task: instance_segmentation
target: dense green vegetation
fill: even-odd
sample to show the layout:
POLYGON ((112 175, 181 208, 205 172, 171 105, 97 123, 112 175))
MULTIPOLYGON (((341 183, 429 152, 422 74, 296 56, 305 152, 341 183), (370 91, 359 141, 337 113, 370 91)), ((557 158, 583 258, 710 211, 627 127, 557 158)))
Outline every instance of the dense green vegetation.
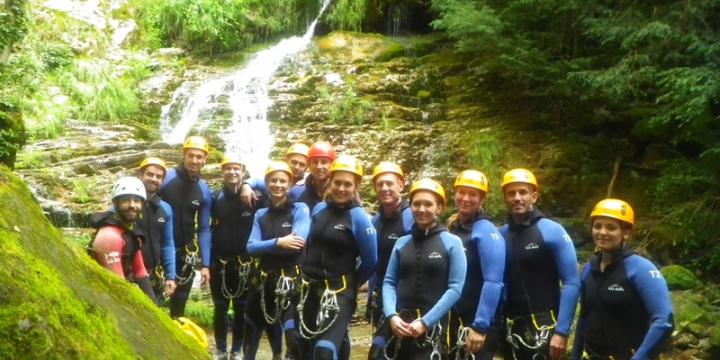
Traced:
POLYGON ((199 54, 208 55, 216 55, 222 52, 238 50, 255 43, 269 41, 281 35, 300 32, 305 26, 305 10, 318 8, 317 2, 308 0, 247 0, 239 1, 217 0, 133 0, 129 6, 129 12, 137 12, 136 17, 145 32, 147 42, 153 46, 180 46, 199 54))

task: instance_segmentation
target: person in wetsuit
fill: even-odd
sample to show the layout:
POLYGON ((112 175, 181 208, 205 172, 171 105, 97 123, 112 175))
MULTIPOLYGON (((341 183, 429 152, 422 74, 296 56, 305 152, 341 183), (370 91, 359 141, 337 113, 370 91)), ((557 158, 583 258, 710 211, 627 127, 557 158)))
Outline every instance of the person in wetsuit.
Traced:
POLYGON ((368 289, 368 316, 374 331, 372 344, 368 356, 368 360, 384 360, 383 349, 385 344, 391 333, 387 323, 383 322, 382 307, 382 284, 393 247, 399 238, 409 233, 414 223, 409 203, 402 199, 401 194, 404 188, 404 174, 401 168, 395 163, 382 161, 373 169, 373 185, 379 205, 378 213, 373 217, 372 222, 377 234, 378 265, 376 271, 370 279, 368 289))
POLYGON ((506 321, 504 338, 508 341, 505 347, 505 358, 532 359, 536 356, 541 356, 558 359, 565 354, 569 335, 579 294, 579 280, 576 255, 572 240, 561 225, 547 218, 534 206, 539 196, 539 189, 535 174, 525 169, 513 169, 504 174, 501 186, 504 199, 509 211, 508 222, 499 229, 506 242, 506 269, 505 273, 506 299, 503 310, 506 321))
POLYGON ((141 249, 144 240, 142 235, 135 226, 135 222, 140 215, 146 198, 146 192, 144 186, 140 180, 134 177, 122 177, 113 185, 112 196, 113 210, 95 214, 91 219, 91 224, 97 231, 93 240, 89 246, 91 256, 102 266, 119 276, 137 284, 143 292, 147 294, 152 300, 156 301, 143 260, 141 249))
POLYGON ((415 223, 410 234, 398 239, 393 249, 383 284, 383 307, 385 318, 394 336, 385 344, 385 356, 394 359, 438 359, 444 351, 444 330, 448 313, 453 305, 459 300, 465 279, 466 263, 462 242, 457 236, 450 234, 444 226, 438 222, 438 216, 445 207, 445 193, 441 185, 432 179, 422 179, 413 183, 410 192, 410 203, 415 223))
POLYGON ((177 287, 170 299, 170 317, 176 318, 184 315, 185 306, 189 296, 195 274, 195 267, 199 255, 201 268, 200 273, 202 286, 208 286, 210 275, 209 269, 210 261, 210 210, 212 198, 210 190, 205 181, 200 178, 202 168, 205 164, 209 150, 209 146, 206 140, 199 136, 190 136, 184 142, 182 148, 182 163, 168 171, 158 192, 161 198, 171 206, 173 217, 173 238, 175 245, 175 256, 177 287))
POLYGON ((315 205, 322 201, 325 193, 330 184, 330 166, 336 158, 336 153, 333 146, 329 142, 323 141, 319 141, 312 144, 308 152, 308 167, 310 174, 306 177, 302 183, 297 183, 290 189, 289 196, 293 201, 305 203, 312 212, 315 205))
MULTIPOLYGON (((285 359, 299 359, 299 334, 297 328, 297 297, 296 288, 300 283, 300 258, 309 232, 310 216, 308 207, 303 203, 293 203, 288 196, 288 191, 293 182, 293 172, 287 163, 280 161, 271 161, 265 172, 265 181, 269 196, 268 207, 260 209, 256 212, 247 248, 248 254, 258 259, 258 275, 249 292, 246 316, 253 328, 260 329, 276 323, 282 325, 285 337, 286 349, 285 359)), ((254 359, 259 341, 259 332, 255 332, 256 336, 245 341, 245 360, 254 359)))
POLYGON ((167 172, 167 166, 162 159, 155 157, 147 157, 142 161, 137 173, 138 177, 144 184, 147 194, 147 200, 144 205, 142 214, 135 223, 145 237, 145 242, 142 247, 143 258, 145 266, 150 275, 150 279, 156 297, 160 303, 163 297, 172 295, 176 288, 175 251, 173 236, 172 210, 169 204, 162 200, 157 193, 167 172))
POLYGON ((303 359, 328 360, 349 358, 348 325, 357 306, 356 298, 358 286, 368 280, 375 269, 377 260, 376 233, 369 216, 356 200, 358 190, 364 172, 361 163, 353 157, 345 155, 337 158, 330 168, 329 185, 326 200, 317 204, 312 211, 310 232, 302 265, 302 284, 300 288, 300 302, 298 306, 301 335, 304 339, 301 349, 303 359))
MULTIPOLYGON (((292 184, 300 187, 304 185, 305 172, 307 168, 309 147, 301 143, 294 143, 287 150, 284 158, 286 163, 290 166, 293 175, 292 184)), ((255 206, 255 202, 259 200, 256 191, 258 191, 268 196, 264 179, 256 178, 252 178, 242 185, 241 198, 244 203, 249 206, 255 206)))
POLYGON ((598 250, 584 267, 582 271, 580 313, 577 325, 572 355, 572 360, 589 359, 596 360, 657 359, 670 337, 674 327, 672 307, 666 282, 654 264, 626 247, 635 226, 634 210, 627 202, 617 199, 604 199, 595 205, 590 215, 592 227, 592 237, 598 250))
POLYGON ((467 269, 464 286, 460 299, 452 309, 449 328, 451 352, 453 356, 470 353, 474 354, 476 360, 491 360, 496 350, 500 333, 496 319, 498 306, 503 288, 503 279, 505 267, 505 241, 483 210, 483 205, 487 197, 489 187, 487 178, 483 173, 475 170, 465 170, 459 174, 454 183, 454 199, 457 212, 448 219, 448 230, 462 240, 467 260, 467 269))

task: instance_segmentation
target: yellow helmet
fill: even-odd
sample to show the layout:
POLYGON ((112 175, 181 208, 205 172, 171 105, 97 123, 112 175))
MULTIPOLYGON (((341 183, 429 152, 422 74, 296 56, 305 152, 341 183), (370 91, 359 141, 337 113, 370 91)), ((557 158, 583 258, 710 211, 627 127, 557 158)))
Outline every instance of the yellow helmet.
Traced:
POLYGON ((489 188, 488 181, 486 177, 482 172, 474 170, 465 170, 459 174, 454 183, 454 188, 457 188, 459 186, 464 186, 476 189, 481 191, 487 193, 489 188))
POLYGON ((597 203, 590 214, 590 219, 594 219, 595 217, 602 216, 612 218, 630 224, 631 227, 634 227, 634 212, 631 206, 625 201, 617 199, 608 198, 597 203))
POLYGON ((300 143, 295 143, 290 146, 287 151, 285 155, 286 156, 293 154, 297 154, 302 155, 306 157, 308 157, 309 148, 307 145, 300 143))
POLYGON ((155 165, 161 167, 166 174, 167 170, 167 166, 165 162, 161 159, 157 157, 146 157, 141 163, 139 167, 140 170, 144 169, 147 166, 151 165, 155 165))
POLYGON ((500 188, 504 188, 507 184, 514 183, 525 183, 533 185, 537 190, 539 187, 535 175, 530 171, 526 169, 521 168, 517 168, 509 171, 504 174, 502 183, 500 188))
POLYGON ((209 153, 209 147, 208 143, 204 137, 198 136, 188 136, 182 146, 183 150, 191 148, 201 150, 205 152, 205 153, 209 153))
POLYGON ((348 155, 339 155, 333 162, 330 167, 329 172, 332 173, 338 171, 344 171, 349 172, 361 177, 364 176, 364 170, 362 164, 355 157, 348 155))
POLYGON ((414 193, 421 190, 426 190, 434 193, 439 196, 442 200, 443 205, 445 204, 446 200, 445 192, 441 184, 434 180, 428 178, 424 178, 414 182, 409 193, 409 197, 412 199, 414 193))
POLYGON ((228 164, 238 164, 242 166, 243 167, 245 167, 245 163, 241 160, 239 156, 235 155, 224 154, 221 164, 221 168, 228 164))
POLYGON ((206 333, 197 325, 189 319, 184 317, 179 317, 174 320, 178 325, 183 332, 191 337, 204 349, 208 349, 208 342, 206 333))
POLYGON ((394 163, 386 161, 382 161, 377 165, 374 168, 372 176, 373 176, 373 182, 377 176, 384 173, 392 173, 398 175, 402 179, 404 179, 404 174, 400 166, 394 163))
POLYGON ((292 171, 290 167, 286 162, 272 160, 274 161, 271 161, 266 169, 264 175, 266 179, 271 173, 278 171, 281 171, 287 173, 291 180, 292 178, 293 180, 293 175, 292 171))

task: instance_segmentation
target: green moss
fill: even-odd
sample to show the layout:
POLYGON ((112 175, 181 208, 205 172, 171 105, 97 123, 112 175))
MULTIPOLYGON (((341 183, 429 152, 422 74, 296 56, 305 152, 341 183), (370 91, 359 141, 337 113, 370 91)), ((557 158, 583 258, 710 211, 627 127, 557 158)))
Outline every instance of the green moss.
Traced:
POLYGON ((680 330, 686 329, 695 334, 699 334, 703 333, 704 329, 709 325, 707 317, 705 316, 706 312, 700 305, 704 300, 700 295, 687 291, 673 291, 671 294, 671 298, 673 305, 674 315, 677 329, 680 330))
POLYGON ((0 273, 6 274, 0 278, 0 359, 41 359, 46 358, 113 359, 146 358, 155 359, 178 358, 205 358, 206 354, 184 334, 180 332, 176 325, 133 285, 101 268, 82 251, 63 241, 58 231, 51 226, 23 183, 6 168, 0 166, 0 236, 0 273))
POLYGON ((702 282, 688 269, 679 265, 669 265, 661 268, 661 272, 665 278, 669 288, 672 290, 681 290, 694 289, 702 286, 702 282))

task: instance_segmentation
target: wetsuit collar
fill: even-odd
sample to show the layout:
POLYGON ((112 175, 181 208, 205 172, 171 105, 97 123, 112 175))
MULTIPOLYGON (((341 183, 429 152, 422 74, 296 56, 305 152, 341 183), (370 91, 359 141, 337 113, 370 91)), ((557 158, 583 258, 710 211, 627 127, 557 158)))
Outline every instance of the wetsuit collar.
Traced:
POLYGON ((162 200, 158 194, 156 193, 155 193, 150 196, 149 197, 146 202, 153 205, 158 206, 161 200, 162 200))
POLYGON ((379 211, 382 217, 386 219, 393 219, 398 217, 401 216, 403 210, 404 210, 409 207, 409 203, 405 200, 399 199, 399 200, 395 205, 392 211, 389 215, 384 213, 383 208, 381 204, 379 211))
POLYGON ((468 231, 472 231, 472 230, 474 223, 480 220, 487 219, 485 220, 490 220, 490 219, 485 212, 481 209, 473 216, 473 217, 464 222, 460 222, 459 220, 455 226, 460 227, 468 231))
POLYGON ((355 199, 350 200, 348 203, 342 204, 338 204, 333 201, 331 197, 329 197, 325 200, 329 208, 336 210, 348 210, 359 206, 359 205, 355 199))
POLYGON ((535 207, 528 214, 526 218, 521 223, 516 223, 514 217, 509 213, 507 223, 511 229, 522 228, 530 227, 531 226, 541 219, 545 217, 545 215, 535 207))
POLYGON ((285 201, 284 201, 276 206, 272 204, 272 201, 269 201, 268 208, 271 210, 277 211, 281 211, 286 210, 292 208, 293 204, 293 203, 286 195, 285 201))
POLYGON ((105 226, 113 226, 120 227, 127 231, 131 232, 136 235, 140 236, 142 234, 137 227, 133 226, 135 224, 130 224, 130 228, 117 217, 120 216, 114 211, 106 211, 92 215, 90 219, 90 226, 96 229, 99 229, 105 226))
MULTIPOLYGON (((636 253, 630 249, 624 248, 620 248, 612 251, 612 258, 611 263, 606 266, 605 270, 610 268, 621 262, 626 258, 636 253)), ((592 271, 601 271, 600 266, 602 258, 602 254, 599 250, 589 260, 592 271)))
POLYGON ((426 230, 422 230, 418 228, 416 224, 413 224, 411 232, 413 239, 418 240, 423 240, 431 237, 436 234, 447 230, 445 226, 439 223, 434 226, 426 230))
POLYGON ((176 168, 177 176, 184 180, 189 181, 196 182, 200 180, 200 173, 197 174, 197 176, 193 177, 189 175, 189 174, 182 164, 180 164, 176 166, 176 168))

